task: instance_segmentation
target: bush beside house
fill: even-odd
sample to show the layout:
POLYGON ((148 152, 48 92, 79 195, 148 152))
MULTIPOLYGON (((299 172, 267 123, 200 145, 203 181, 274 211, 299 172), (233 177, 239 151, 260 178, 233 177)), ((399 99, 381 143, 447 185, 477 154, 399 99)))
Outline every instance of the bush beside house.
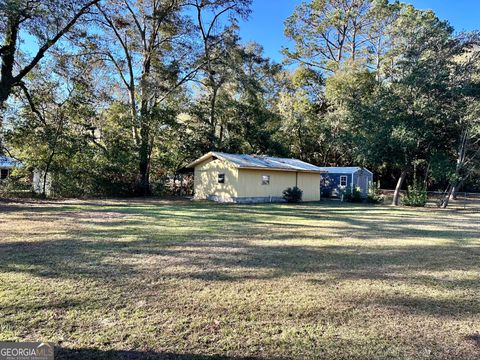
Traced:
POLYGON ((303 191, 297 187, 296 186, 291 188, 290 187, 283 191, 283 198, 289 203, 297 203, 301 201, 302 199, 303 191))

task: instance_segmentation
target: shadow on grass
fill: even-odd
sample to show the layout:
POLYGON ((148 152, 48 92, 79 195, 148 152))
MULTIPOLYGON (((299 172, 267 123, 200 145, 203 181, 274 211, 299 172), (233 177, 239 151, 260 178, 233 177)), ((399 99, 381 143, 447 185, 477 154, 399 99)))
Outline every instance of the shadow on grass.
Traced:
MULTIPOLYGON (((21 272, 48 278, 93 280, 100 286, 122 286, 127 290, 140 279, 165 280, 193 279, 205 282, 239 282, 251 280, 269 280, 300 275, 309 276, 311 284, 321 286, 334 284, 345 281, 370 280, 396 284, 418 285, 441 290, 457 290, 479 291, 480 278, 468 279, 445 278, 427 273, 456 271, 480 273, 480 249, 475 245, 480 233, 475 220, 461 228, 448 225, 448 213, 435 213, 435 220, 443 222, 437 231, 426 227, 432 223, 410 211, 372 207, 313 204, 292 207, 287 205, 225 206, 190 204, 140 205, 78 209, 67 206, 68 210, 47 211, 40 214, 42 220, 65 218, 75 221, 85 221, 85 226, 53 239, 41 238, 37 241, 17 241, 0 243, 0 272, 21 272), (343 245, 345 236, 364 242, 357 245, 343 245), (425 239, 425 246, 408 245, 408 239, 425 239), (390 238, 405 240, 405 246, 388 244, 390 238), (290 240, 306 240, 313 245, 296 245, 290 240), (384 239, 384 245, 370 245, 369 240, 384 239)), ((434 314, 478 314, 480 309, 478 302, 463 302, 459 298, 439 299, 400 296, 364 300, 413 312, 426 312, 434 314)))
POLYGON ((473 335, 466 336, 466 340, 473 342, 480 350, 480 333, 475 333, 477 334, 471 334, 473 335))
MULTIPOLYGON (((84 349, 55 348, 55 359, 58 360, 137 360, 148 360, 152 359, 167 360, 225 360, 229 359, 234 360, 260 360, 263 358, 257 357, 229 357, 216 355, 179 354, 168 352, 154 352, 107 350, 84 349)), ((274 360, 276 359, 268 358, 274 360)))
MULTIPOLYGON (((427 272, 471 271, 480 273, 479 250, 460 246, 384 247, 361 246, 323 246, 263 245, 251 244, 247 241, 214 241, 167 246, 147 241, 122 242, 63 240, 36 243, 30 245, 4 244, 0 246, 0 271, 5 272, 23 272, 47 278, 90 279, 96 281, 101 286, 122 286, 128 289, 141 279, 168 280, 194 279, 206 282, 241 282, 251 280, 269 280, 307 274, 315 285, 315 278, 321 278, 320 286, 337 284, 346 281, 371 280, 394 284, 418 285, 441 290, 457 290, 480 291, 480 279, 447 279, 422 273, 427 272), (142 261, 147 259, 149 265, 144 267, 142 261)), ((365 299, 365 303, 373 302, 416 312, 428 312, 434 314, 480 314, 480 303, 473 301, 464 301, 458 298, 440 299, 404 297, 400 295, 392 297, 365 299)))
POLYGON ((417 210, 356 205, 314 203, 306 205, 289 206, 280 204, 230 205, 206 204, 202 203, 152 204, 133 203, 129 205, 122 204, 104 206, 68 205, 60 207, 37 207, 26 209, 12 205, 8 210, 19 213, 32 211, 42 216, 28 216, 28 221, 45 221, 68 220, 90 225, 90 229, 84 229, 78 234, 73 233, 72 237, 91 239, 116 239, 134 236, 142 240, 157 240, 164 243, 187 240, 196 240, 207 237, 229 239, 240 237, 245 234, 254 237, 263 234, 265 240, 290 240, 296 235, 314 240, 342 239, 347 236, 358 239, 366 240, 384 238, 387 244, 389 238, 417 238, 446 240, 465 245, 480 238, 480 217, 476 216, 470 218, 468 214, 462 214, 462 218, 469 221, 460 227, 450 226, 452 212, 417 210), (304 229, 312 230, 307 234, 295 233, 304 229), (190 228, 188 232, 183 231, 190 228))

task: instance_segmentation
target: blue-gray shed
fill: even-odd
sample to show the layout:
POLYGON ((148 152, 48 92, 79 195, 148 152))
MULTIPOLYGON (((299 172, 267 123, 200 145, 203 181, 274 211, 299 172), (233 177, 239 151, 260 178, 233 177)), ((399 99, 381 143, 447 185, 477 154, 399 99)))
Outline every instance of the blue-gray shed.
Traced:
POLYGON ((358 167, 324 167, 321 169, 327 171, 327 174, 322 175, 321 187, 323 196, 333 195, 334 196, 339 196, 341 192, 346 190, 348 188, 352 189, 356 187, 360 189, 363 196, 367 195, 369 187, 373 181, 373 174, 369 169, 358 167))
POLYGON ((17 168, 22 166, 20 162, 19 161, 7 156, 0 155, 0 180, 6 179, 14 168, 17 168))

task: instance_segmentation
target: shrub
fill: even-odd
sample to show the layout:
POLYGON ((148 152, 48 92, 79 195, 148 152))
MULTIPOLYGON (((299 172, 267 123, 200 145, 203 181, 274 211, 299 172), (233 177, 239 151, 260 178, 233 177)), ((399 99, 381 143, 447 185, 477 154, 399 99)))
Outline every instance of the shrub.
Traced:
POLYGON ((331 198, 332 196, 332 189, 330 188, 323 188, 322 191, 321 197, 324 198, 331 198))
POLYGON ((350 188, 347 188, 343 194, 343 201, 345 202, 356 203, 360 203, 363 201, 361 191, 359 187, 354 187, 353 189, 349 187, 350 188))
POLYGON ((27 171, 16 169, 14 171, 14 175, 6 179, 0 180, 0 197, 4 198, 13 197, 30 197, 33 195, 31 182, 27 171))
POLYGON ((384 197, 381 192, 378 183, 372 182, 369 187, 367 197, 366 199, 367 203, 375 204, 379 204, 383 203, 384 199, 384 197))
POLYGON ((408 186, 408 192, 406 196, 402 200, 402 204, 406 206, 419 207, 423 207, 427 204, 428 196, 427 191, 425 186, 421 185, 415 180, 413 184, 408 186))
POLYGON ((296 186, 292 188, 287 188, 287 189, 283 191, 283 198, 289 203, 297 203, 301 201, 302 199, 303 191, 297 187, 296 186))

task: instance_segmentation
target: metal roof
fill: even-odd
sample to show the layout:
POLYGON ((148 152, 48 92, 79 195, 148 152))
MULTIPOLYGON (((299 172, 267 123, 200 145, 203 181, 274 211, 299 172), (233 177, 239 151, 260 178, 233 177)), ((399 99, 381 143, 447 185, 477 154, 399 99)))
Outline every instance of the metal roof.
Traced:
POLYGON ((272 157, 260 155, 231 154, 219 152, 210 152, 188 165, 187 168, 191 168, 212 157, 218 158, 232 163, 235 167, 242 168, 253 168, 277 170, 308 172, 315 172, 322 173, 326 171, 316 166, 297 159, 272 157))
POLYGON ((0 155, 0 168, 11 168, 20 167, 21 165, 21 163, 17 160, 14 159, 10 157, 0 155))
POLYGON ((322 167, 323 170, 328 172, 329 173, 355 173, 362 170, 366 171, 372 174, 373 174, 371 171, 365 168, 359 167, 322 167))

